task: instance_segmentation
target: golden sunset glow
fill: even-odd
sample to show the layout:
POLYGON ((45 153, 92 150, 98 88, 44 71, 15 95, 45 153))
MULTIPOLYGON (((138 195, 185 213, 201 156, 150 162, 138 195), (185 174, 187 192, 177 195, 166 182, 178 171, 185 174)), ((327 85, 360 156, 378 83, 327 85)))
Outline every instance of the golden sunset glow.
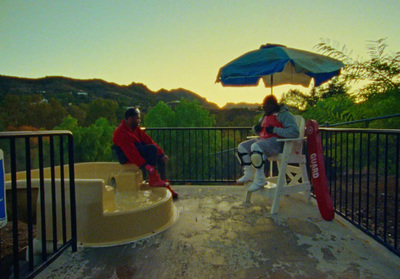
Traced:
MULTIPOLYGON (((219 68, 244 53, 259 48, 262 44, 275 43, 309 51, 317 52, 314 46, 326 39, 341 47, 345 45, 349 51, 353 51, 352 57, 362 56, 368 58, 366 46, 369 40, 387 38, 388 50, 396 51, 400 49, 399 23, 400 19, 400 1, 385 0, 381 1, 309 1, 281 0, 263 1, 259 0, 243 1, 222 0, 218 1, 171 0, 163 1, 119 1, 95 0, 82 1, 40 0, 34 1, 6 0, 0 2, 0 75, 35 78, 55 75, 81 79, 101 79, 123 85, 128 85, 133 82, 142 83, 152 90, 185 88, 221 106, 229 102, 259 102, 271 91, 261 86, 253 88, 225 88, 215 81, 219 68)), ((293 86, 274 87, 274 94, 278 96, 293 86)))

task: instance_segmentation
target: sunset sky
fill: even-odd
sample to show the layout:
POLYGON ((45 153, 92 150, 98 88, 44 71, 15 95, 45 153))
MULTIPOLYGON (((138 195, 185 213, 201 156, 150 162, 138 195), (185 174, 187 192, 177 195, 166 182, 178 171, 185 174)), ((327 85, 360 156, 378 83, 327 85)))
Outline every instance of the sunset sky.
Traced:
MULTIPOLYGON (((221 106, 228 102, 260 102, 270 91, 261 84, 257 87, 228 88, 215 83, 216 76, 220 67, 246 52, 259 48, 262 44, 275 43, 294 48, 317 52, 314 46, 326 39, 339 48, 345 45, 353 58, 362 57, 368 59, 366 46, 369 41, 387 37, 388 54, 400 51, 400 0, 335 0, 331 1, 299 0, 214 0, 210 1, 192 0, 66 0, 0 0, 0 75, 35 78, 57 75, 79 79, 101 79, 123 85, 142 83, 151 90, 185 88, 221 106)), ((277 96, 292 87, 282 86, 273 89, 277 96)))

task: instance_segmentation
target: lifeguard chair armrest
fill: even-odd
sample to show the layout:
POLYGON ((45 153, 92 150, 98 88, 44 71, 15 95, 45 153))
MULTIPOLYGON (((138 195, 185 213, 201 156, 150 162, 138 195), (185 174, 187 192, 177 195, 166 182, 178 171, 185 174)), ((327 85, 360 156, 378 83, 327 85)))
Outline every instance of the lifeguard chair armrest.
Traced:
POLYGON ((305 141, 307 138, 308 137, 305 137, 301 138, 281 138, 277 139, 277 141, 284 142, 296 141, 301 140, 305 141))
MULTIPOLYGON (((287 142, 292 141, 303 140, 307 140, 307 137, 302 137, 304 138, 278 138, 277 141, 287 142)), ((248 136, 245 138, 250 139, 257 139, 260 137, 258 136, 248 136)))

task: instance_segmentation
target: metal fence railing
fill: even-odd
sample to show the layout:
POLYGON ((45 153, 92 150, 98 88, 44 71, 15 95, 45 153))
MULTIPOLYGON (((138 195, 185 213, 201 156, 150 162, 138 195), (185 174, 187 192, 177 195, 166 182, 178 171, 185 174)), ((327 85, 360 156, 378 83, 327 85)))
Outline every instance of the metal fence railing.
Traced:
POLYGON ((77 250, 76 212, 75 205, 74 166, 73 138, 70 131, 41 131, 39 132, 0 132, 0 147, 3 151, 4 155, 5 178, 6 208, 9 228, 4 227, 0 229, 1 258, 0 269, 1 278, 9 278, 10 274, 15 278, 31 278, 35 276, 59 256, 67 247, 72 247, 73 252, 77 250), (65 166, 69 173, 64 173, 64 167, 59 167, 57 170, 61 184, 60 188, 56 187, 55 178, 55 170, 57 166, 65 166), (50 243, 46 239, 46 230, 48 226, 52 227, 53 237, 50 243), (36 226, 36 211, 40 211, 40 226, 36 226), (61 238, 57 238, 57 223, 61 223, 61 238), (55 205, 57 200, 61 200, 61 212, 57 212, 59 207, 55 205), (47 167, 48 172, 45 177, 44 171, 47 167), (12 239, 12 243, 8 243, 8 239, 12 239), (42 239, 36 239, 39 234, 42 239), (11 231, 11 235, 6 234, 11 231), (65 211, 70 208, 69 212, 65 211), (66 218, 67 214, 70 218, 66 218))
MULTIPOLYGON (((330 128, 320 127, 321 132, 327 177, 336 212, 399 256, 400 254, 399 216, 400 130, 330 128)), ((252 134, 250 127, 220 127, 218 128, 146 128, 147 132, 164 150, 171 160, 167 165, 168 177, 173 184, 233 184, 242 172, 235 155, 238 144, 252 134)), ((30 170, 36 168, 40 170, 46 166, 64 165, 64 158, 68 156, 68 160, 71 182, 74 186, 73 164, 74 160, 72 137, 68 131, 54 131, 54 133, 39 132, 35 133, 0 133, 0 148, 5 151, 8 170, 11 174, 11 189, 17 189, 17 178, 15 173, 22 171, 26 172, 26 178, 30 176, 30 170), (68 143, 64 142, 63 137, 68 138, 68 143)), ((76 251, 76 224, 72 224, 72 239, 64 240, 62 248, 54 246, 56 252, 49 257, 45 252, 42 256, 44 265, 69 245, 76 251)), ((14 278, 18 278, 18 255, 19 251, 18 236, 15 235, 13 256, 14 278)), ((42 268, 33 265, 33 259, 29 258, 29 271, 34 275, 42 268)), ((32 225, 28 222, 28 250, 32 245, 32 225)), ((17 218, 21 216, 13 202, 11 214, 17 218)), ((11 200, 17 200, 19 193, 13 192, 11 200)), ((71 203, 73 203, 74 187, 71 187, 71 203)), ((18 231, 17 225, 13 224, 13 230, 18 231)), ((29 179, 27 179, 27 189, 29 189, 29 179)), ((71 217, 75 216, 76 212, 71 212, 71 217)), ((27 198, 27 206, 31 207, 27 198)))
MULTIPOLYGON (((399 211, 399 162, 400 130, 345 129, 341 128, 321 128, 321 133, 328 181, 336 212, 348 220, 360 229, 380 242, 396 254, 400 256, 399 211)), ((198 184, 217 183, 226 184, 233 183, 241 174, 241 169, 235 157, 236 146, 252 133, 250 128, 148 128, 147 132, 158 142, 169 156, 171 160, 168 171, 170 180, 175 183, 198 184)))
POLYGON ((325 165, 331 194, 336 212, 345 218, 360 229, 380 242, 395 253, 400 256, 400 248, 399 219, 400 215, 399 202, 399 186, 400 174, 399 170, 400 156, 399 150, 400 144, 400 130, 387 130, 332 128, 321 128, 322 139, 324 151, 325 165))
POLYGON ((235 183, 236 179, 241 172, 241 169, 236 158, 235 151, 239 143, 249 135, 251 135, 251 128, 235 127, 220 127, 216 128, 147 128, 146 131, 164 150, 171 160, 167 167, 169 180, 174 183, 193 184, 221 183, 226 184, 235 183))

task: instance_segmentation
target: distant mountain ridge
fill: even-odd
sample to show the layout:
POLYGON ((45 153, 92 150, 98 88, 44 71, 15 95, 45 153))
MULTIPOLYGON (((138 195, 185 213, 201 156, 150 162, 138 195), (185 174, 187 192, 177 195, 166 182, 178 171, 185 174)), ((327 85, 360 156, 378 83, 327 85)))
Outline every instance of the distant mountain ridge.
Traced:
POLYGON ((259 104, 249 103, 242 102, 238 103, 226 103, 226 105, 221 108, 224 109, 228 109, 243 108, 254 109, 256 110, 260 108, 261 107, 261 103, 259 104))
POLYGON ((130 85, 119 85, 115 83, 109 82, 99 79, 76 79, 59 76, 51 76, 33 79, 0 75, 0 97, 2 98, 8 94, 16 94, 20 95, 35 94, 45 94, 46 97, 51 97, 58 98, 68 94, 72 95, 87 96, 86 100, 92 100, 98 98, 108 99, 116 101, 121 104, 140 106, 145 109, 149 108, 157 104, 160 100, 166 103, 179 101, 182 98, 193 101, 196 100, 204 107, 208 109, 214 110, 219 108, 215 103, 209 102, 204 98, 195 93, 185 89, 181 88, 170 90, 162 89, 156 92, 150 90, 144 84, 132 82, 130 85))

